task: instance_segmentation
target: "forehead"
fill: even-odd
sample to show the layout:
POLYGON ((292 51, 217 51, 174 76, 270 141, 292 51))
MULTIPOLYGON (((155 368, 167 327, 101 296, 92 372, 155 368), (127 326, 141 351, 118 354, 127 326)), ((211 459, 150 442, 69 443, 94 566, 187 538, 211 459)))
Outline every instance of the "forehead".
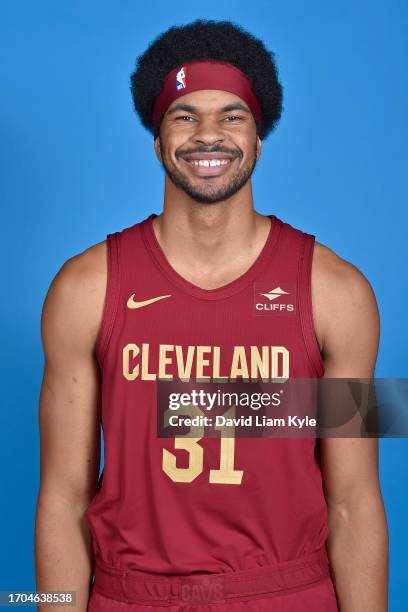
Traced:
POLYGON ((179 97, 169 106, 168 111, 172 110, 176 105, 183 104, 196 107, 198 111, 202 112, 209 111, 218 110, 225 106, 228 106, 232 104, 238 104, 240 105, 249 111, 248 106, 244 100, 235 94, 222 90, 199 90, 179 97))

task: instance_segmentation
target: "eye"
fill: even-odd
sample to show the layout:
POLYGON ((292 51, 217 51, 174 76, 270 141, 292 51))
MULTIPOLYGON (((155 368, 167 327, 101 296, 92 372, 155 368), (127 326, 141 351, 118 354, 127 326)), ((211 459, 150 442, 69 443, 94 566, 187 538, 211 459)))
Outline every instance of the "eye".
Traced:
POLYGON ((224 121, 230 122, 233 121, 241 120, 242 118, 241 116, 231 115, 230 115, 226 117, 225 116, 224 121))
POLYGON ((193 120, 195 119, 191 116, 187 115, 182 115, 184 116, 180 116, 176 117, 176 121, 177 120, 188 122, 189 120, 193 120))

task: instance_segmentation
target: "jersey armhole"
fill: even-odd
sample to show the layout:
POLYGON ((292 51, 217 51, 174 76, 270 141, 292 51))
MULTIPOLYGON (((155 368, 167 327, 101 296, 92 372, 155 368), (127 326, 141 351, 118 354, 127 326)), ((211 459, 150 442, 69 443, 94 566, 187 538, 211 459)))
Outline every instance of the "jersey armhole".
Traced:
POLYGON ((298 280, 298 300, 301 326, 303 338, 309 359, 315 373, 319 377, 323 376, 325 369, 323 360, 315 331, 313 316, 311 281, 312 264, 315 241, 315 237, 310 234, 304 234, 303 242, 299 261, 298 280))
POLYGON ((106 240, 107 270, 107 281, 102 318, 95 349, 98 363, 102 367, 109 343, 112 332, 118 306, 120 287, 119 247, 119 240, 118 233, 108 235, 106 240))

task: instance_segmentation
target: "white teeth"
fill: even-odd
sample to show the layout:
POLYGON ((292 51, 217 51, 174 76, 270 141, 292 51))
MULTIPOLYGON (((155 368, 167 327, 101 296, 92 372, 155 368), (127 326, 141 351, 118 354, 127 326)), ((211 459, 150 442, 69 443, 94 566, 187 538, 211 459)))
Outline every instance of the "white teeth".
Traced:
POLYGON ((212 160, 192 160, 192 164, 196 166, 213 167, 229 164, 229 160, 227 159, 214 159, 212 160))

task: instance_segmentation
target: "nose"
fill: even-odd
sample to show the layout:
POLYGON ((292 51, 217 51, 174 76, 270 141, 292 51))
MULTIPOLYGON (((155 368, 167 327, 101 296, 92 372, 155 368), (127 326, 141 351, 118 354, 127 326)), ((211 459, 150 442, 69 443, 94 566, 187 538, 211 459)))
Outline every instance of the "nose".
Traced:
POLYGON ((218 144, 224 141, 224 135, 220 125, 218 121, 209 118, 202 120, 197 123, 197 127, 194 134, 193 140, 198 144, 209 146, 213 145, 218 144))

